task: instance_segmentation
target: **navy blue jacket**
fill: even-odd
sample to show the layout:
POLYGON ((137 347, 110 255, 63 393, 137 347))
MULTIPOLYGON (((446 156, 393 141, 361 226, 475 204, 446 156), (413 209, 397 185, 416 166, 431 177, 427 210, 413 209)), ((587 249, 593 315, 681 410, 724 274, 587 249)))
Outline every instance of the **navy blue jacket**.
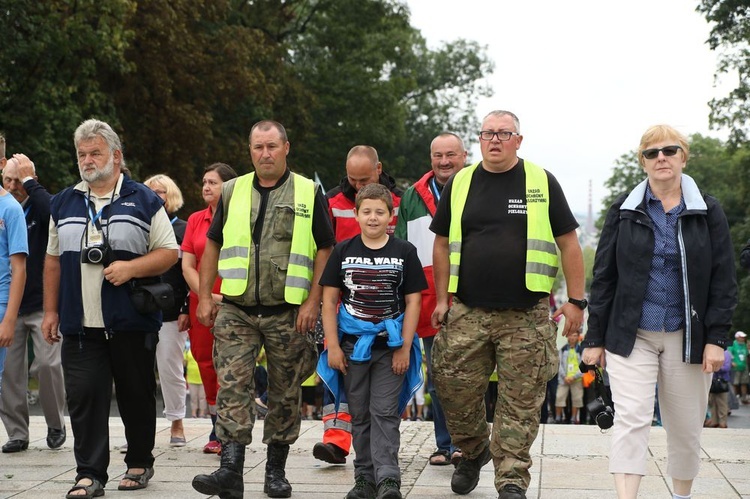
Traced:
MULTIPOLYGON (((631 354, 635 341, 650 271, 655 241, 653 225, 646 212, 644 197, 647 181, 644 181, 630 193, 621 195, 609 209, 597 248, 592 283, 590 292, 588 330, 582 345, 586 347, 604 346, 608 351, 626 357, 631 354)), ((683 298, 685 319, 683 343, 683 362, 701 364, 705 344, 713 344, 726 348, 730 339, 729 334, 733 312, 737 303, 737 288, 732 244, 726 217, 716 198, 701 193, 692 178, 682 174, 682 193, 687 208, 679 215, 677 226, 684 294, 683 298)))
POLYGON ((27 277, 23 296, 18 315, 22 315, 42 310, 43 300, 42 278, 44 260, 46 253, 49 231, 50 205, 50 195, 45 188, 34 179, 29 179, 23 184, 28 196, 24 209, 27 228, 29 253, 26 262, 26 269, 27 277))
MULTIPOLYGON (((69 187, 51 198, 51 216, 57 228, 60 244, 60 260, 61 270, 58 308, 60 319, 60 330, 63 335, 79 334, 82 330, 83 314, 80 263, 83 235, 88 223, 86 193, 69 187)), ((148 253, 151 219, 162 207, 162 200, 152 191, 142 184, 133 181, 125 176, 122 183, 119 196, 110 204, 104 207, 101 219, 102 227, 117 259, 122 260, 131 260, 148 253)), ((101 294, 103 318, 106 330, 112 332, 124 331, 159 332, 162 322, 161 311, 151 314, 140 314, 133 308, 128 294, 129 284, 115 286, 103 279, 101 294)))

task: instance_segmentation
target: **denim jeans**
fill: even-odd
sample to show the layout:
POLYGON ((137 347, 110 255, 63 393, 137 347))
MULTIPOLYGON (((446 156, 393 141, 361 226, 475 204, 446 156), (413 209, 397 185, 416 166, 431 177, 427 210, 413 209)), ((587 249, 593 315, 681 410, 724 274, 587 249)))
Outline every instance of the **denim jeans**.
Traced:
POLYGON ((446 425, 445 417, 441 406, 433 383, 432 368, 431 364, 432 356, 431 352, 434 339, 434 336, 422 338, 423 347, 427 365, 427 391, 430 395, 431 399, 431 411, 433 419, 436 444, 437 449, 442 450, 447 450, 452 453, 456 450, 452 444, 450 435, 446 425))

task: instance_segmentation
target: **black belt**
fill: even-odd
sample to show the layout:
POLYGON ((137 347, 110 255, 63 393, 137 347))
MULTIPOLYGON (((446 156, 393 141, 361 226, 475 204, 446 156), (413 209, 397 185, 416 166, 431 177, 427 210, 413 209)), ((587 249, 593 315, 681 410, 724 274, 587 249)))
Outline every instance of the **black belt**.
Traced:
POLYGON ((243 306, 224 298, 224 301, 238 308, 248 315, 253 316, 272 316, 282 314, 295 308, 296 306, 288 303, 272 306, 259 305, 251 306, 243 306))
POLYGON ((105 328, 101 327, 83 327, 83 333, 88 334, 104 334, 105 332, 105 328))
MULTIPOLYGON (((386 334, 386 336, 376 335, 373 341, 372 348, 379 349, 391 349, 388 345, 389 338, 386 334)), ((345 342, 353 345, 359 340, 360 336, 344 333, 342 336, 341 342, 344 343, 345 342)))
MULTIPOLYGON (((102 335, 107 334, 107 330, 105 328, 97 327, 83 327, 82 332, 87 335, 102 335)), ((139 331, 133 330, 118 330, 117 333, 136 334, 158 334, 158 332, 139 331)), ((111 335, 115 333, 115 331, 110 331, 109 334, 111 335)))

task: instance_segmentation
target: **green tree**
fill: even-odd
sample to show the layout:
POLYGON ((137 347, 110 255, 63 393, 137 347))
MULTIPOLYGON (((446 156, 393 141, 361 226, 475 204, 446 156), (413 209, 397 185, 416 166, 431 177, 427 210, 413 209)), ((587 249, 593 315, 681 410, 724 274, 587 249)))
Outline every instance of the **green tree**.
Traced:
POLYGON ((199 183, 204 167, 216 161, 227 162, 242 174, 250 169, 247 154, 247 135, 251 123, 269 114, 272 105, 281 93, 280 84, 270 84, 284 67, 279 59, 279 47, 259 30, 238 24, 228 2, 221 0, 210 2, 141 0, 127 27, 136 35, 125 53, 134 70, 111 84, 124 131, 124 141, 129 146, 126 154, 134 174, 139 178, 155 173, 167 173, 182 184, 187 203, 186 213, 202 206, 199 183))
POLYGON ((161 171, 173 176, 184 189, 187 213, 203 205, 197 187, 204 166, 217 160, 228 163, 241 173, 251 170, 246 137, 252 124, 261 119, 276 119, 287 127, 292 145, 291 167, 309 175, 320 170, 327 185, 332 185, 342 176, 345 154, 354 143, 369 143, 378 148, 389 172, 416 177, 426 170, 429 141, 439 132, 447 128, 467 137, 474 131, 474 109, 478 96, 490 94, 482 79, 493 70, 483 48, 461 39, 432 51, 410 23, 408 7, 396 0, 218 0, 211 2, 139 0, 51 0, 44 2, 5 0, 0 15, 5 29, 0 61, 5 72, 0 82, 0 107, 10 152, 25 151, 39 165, 41 178, 53 192, 72 183, 78 176, 71 135, 79 123, 90 116, 108 121, 122 137, 126 160, 136 180, 161 171))
POLYGON ((585 289, 588 294, 591 284, 593 277, 593 267, 595 256, 595 248, 589 247, 591 246, 587 246, 583 248, 582 247, 584 264, 585 289))
POLYGON ((415 66, 417 88, 402 98, 402 104, 406 105, 409 111, 406 124, 407 135, 391 154, 397 155, 396 168, 403 177, 418 179, 427 169, 429 145, 436 135, 447 130, 454 132, 463 138, 467 149, 475 142, 479 125, 476 118, 476 107, 479 97, 490 97, 493 93, 483 78, 493 73, 494 65, 487 57, 483 47, 475 42, 459 39, 443 45, 434 51, 426 48, 423 40, 414 48, 422 63, 415 66))
POLYGON ((492 67, 482 48, 471 42, 459 41, 434 51, 427 48, 424 38, 409 23, 409 10, 401 2, 389 0, 340 0, 323 5, 302 31, 288 41, 290 60, 300 80, 313 96, 309 113, 314 126, 306 136, 297 138, 293 161, 304 171, 311 174, 314 169, 320 172, 325 185, 334 185, 343 175, 346 152, 355 144, 370 144, 377 148, 388 173, 417 177, 427 169, 429 143, 436 134, 447 128, 466 136, 474 123, 474 105, 478 96, 490 93, 478 80, 492 72, 492 67))
POLYGON ((38 167, 40 178, 53 192, 69 184, 78 177, 72 138, 73 131, 83 120, 93 116, 109 121, 115 128, 119 128, 115 103, 106 86, 106 82, 122 76, 132 69, 125 57, 125 51, 134 34, 125 27, 135 10, 135 2, 127 0, 50 0, 42 2, 30 2, 22 0, 5 0, 0 11, 0 22, 3 27, 3 47, 0 51, 0 66, 4 69, 0 81, 0 112, 8 145, 8 153, 23 152, 29 155, 38 167))
POLYGON ((696 10, 704 15, 712 27, 709 38, 707 42, 712 50, 721 50, 717 71, 717 79, 729 74, 734 79, 736 74, 737 86, 724 97, 712 99, 710 103, 710 122, 718 128, 727 127, 730 131, 730 143, 741 144, 747 140, 748 125, 750 118, 750 0, 701 0, 696 10))
POLYGON ((602 207, 598 218, 595 224, 597 229, 601 230, 609 208, 620 195, 631 190, 646 177, 637 159, 637 151, 633 150, 623 154, 615 160, 610 177, 606 180, 604 185, 608 192, 602 201, 602 207))

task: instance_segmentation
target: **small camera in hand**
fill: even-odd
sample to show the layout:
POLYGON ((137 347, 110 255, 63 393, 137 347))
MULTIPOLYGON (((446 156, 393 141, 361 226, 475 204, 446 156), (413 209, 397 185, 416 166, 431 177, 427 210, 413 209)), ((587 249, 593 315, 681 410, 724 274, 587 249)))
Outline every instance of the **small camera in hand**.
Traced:
POLYGON ((81 263, 96 264, 106 266, 112 262, 112 251, 108 244, 104 244, 100 245, 96 245, 83 248, 81 252, 81 263))
POLYGON ((586 404, 587 412, 592 415, 599 428, 605 430, 610 428, 613 426, 614 416, 614 411, 604 400, 601 396, 586 404))
POLYGON ((609 429, 613 426, 614 418, 614 411, 610 405, 606 402, 602 394, 604 388, 601 375, 595 365, 589 365, 581 362, 579 366, 580 371, 584 373, 591 370, 595 370, 595 388, 600 395, 586 405, 587 411, 593 418, 599 428, 603 430, 609 429))

